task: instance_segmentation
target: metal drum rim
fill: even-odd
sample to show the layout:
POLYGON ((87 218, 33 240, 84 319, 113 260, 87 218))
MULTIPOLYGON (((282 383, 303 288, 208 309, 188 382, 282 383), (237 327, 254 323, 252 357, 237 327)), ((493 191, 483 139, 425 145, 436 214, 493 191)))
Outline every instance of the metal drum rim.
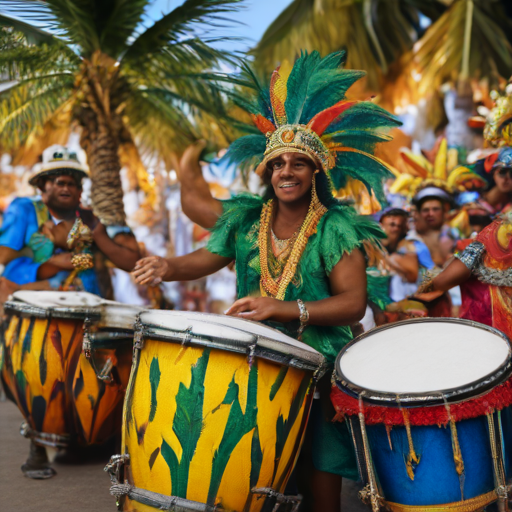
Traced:
MULTIPOLYGON (((159 340, 175 343, 179 342, 197 346, 222 349, 228 351, 246 354, 252 350, 254 357, 262 357, 280 364, 297 367, 304 365, 304 369, 316 370, 325 367, 325 358, 313 348, 306 345, 310 350, 303 350, 301 346, 288 345, 279 340, 251 332, 219 322, 196 321, 202 325, 211 324, 223 327, 227 327, 231 330, 240 332, 251 337, 251 342, 236 340, 227 340, 221 337, 196 335, 191 331, 174 330, 169 327, 160 325, 144 320, 143 316, 147 313, 153 313, 148 311, 140 314, 139 321, 143 336, 147 338, 152 337, 159 340), (276 350, 276 345, 285 347, 289 350, 276 350), (222 344, 221 341, 232 341, 232 344, 222 344), (175 337, 165 335, 175 333, 175 337), (183 337, 188 335, 188 338, 184 342, 183 337)), ((271 331, 275 331, 283 335, 281 331, 257 322, 247 320, 243 321, 263 326, 271 331)), ((209 317, 222 315, 207 314, 209 317)), ((290 338, 297 343, 303 343, 290 338)))
POLYGON ((90 308, 73 306, 75 307, 61 307, 41 308, 25 302, 17 300, 10 300, 5 302, 4 306, 4 310, 9 313, 19 313, 23 316, 34 316, 40 318, 47 318, 49 317, 67 319, 82 319, 101 320, 101 312, 98 307, 90 308))
POLYGON ((357 337, 343 347, 336 359, 334 373, 336 386, 343 392, 355 398, 361 397, 363 401, 375 405, 387 407, 398 407, 397 396, 402 407, 427 407, 441 405, 445 403, 443 395, 448 403, 456 403, 475 398, 485 394, 493 388, 505 382, 512 374, 512 350, 509 338, 496 328, 470 320, 445 317, 436 318, 432 317, 417 318, 400 321, 373 328, 357 337), (420 393, 391 393, 365 388, 355 384, 345 377, 341 370, 340 362, 342 357, 353 345, 377 332, 383 331, 398 326, 417 323, 457 323, 468 326, 481 329, 498 336, 508 344, 508 359, 491 373, 484 376, 461 387, 420 393))

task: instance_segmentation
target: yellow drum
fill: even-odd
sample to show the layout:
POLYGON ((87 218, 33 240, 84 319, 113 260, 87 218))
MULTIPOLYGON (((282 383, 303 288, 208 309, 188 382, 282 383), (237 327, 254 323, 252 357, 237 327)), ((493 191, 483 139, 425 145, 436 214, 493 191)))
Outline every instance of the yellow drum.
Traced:
POLYGON ((133 338, 133 324, 140 309, 101 299, 94 295, 82 292, 49 292, 21 291, 14 294, 14 299, 5 303, 6 318, 4 323, 2 379, 26 420, 22 427, 22 434, 32 439, 37 445, 64 448, 75 442, 86 444, 102 443, 121 429, 122 404, 129 377, 133 338))
POLYGON ((260 511, 264 504, 292 501, 282 494, 299 452, 313 396, 315 382, 323 368, 324 358, 312 348, 261 324, 224 316, 184 312, 143 312, 140 318, 140 327, 135 336, 135 355, 123 413, 123 454, 114 456, 106 469, 110 471, 114 483, 111 492, 120 498, 122 510, 148 512, 178 506, 180 510, 205 510, 218 506, 227 511, 260 511))

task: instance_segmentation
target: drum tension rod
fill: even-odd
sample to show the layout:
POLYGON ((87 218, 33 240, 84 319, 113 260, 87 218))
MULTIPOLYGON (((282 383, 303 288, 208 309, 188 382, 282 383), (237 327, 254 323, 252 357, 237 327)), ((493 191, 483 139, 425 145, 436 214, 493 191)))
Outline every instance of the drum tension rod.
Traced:
POLYGON ((288 496, 280 493, 271 488, 267 487, 261 488, 255 488, 251 489, 251 493, 255 495, 263 495, 276 500, 276 502, 273 508, 272 512, 277 512, 282 505, 294 504, 290 512, 297 512, 301 503, 302 499, 302 495, 294 496, 288 496))

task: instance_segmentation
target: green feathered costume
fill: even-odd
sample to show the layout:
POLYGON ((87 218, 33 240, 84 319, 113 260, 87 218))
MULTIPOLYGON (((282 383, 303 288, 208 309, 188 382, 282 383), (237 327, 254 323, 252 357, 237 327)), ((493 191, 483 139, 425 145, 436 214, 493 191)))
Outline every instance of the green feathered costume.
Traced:
MULTIPOLYGON (((249 113, 259 132, 242 137, 231 145, 225 158, 237 164, 257 166, 257 172, 261 175, 265 173, 267 163, 281 153, 292 152, 308 155, 323 172, 316 176, 318 195, 327 210, 318 223, 316 231, 309 238, 292 280, 286 290, 284 300, 318 301, 331 296, 329 278, 331 271, 344 255, 361 246, 364 240, 376 241, 384 235, 374 220, 359 216, 353 208, 335 199, 332 192, 343 186, 348 176, 360 180, 382 200, 382 181, 391 175, 385 164, 373 156, 375 144, 390 139, 383 131, 399 124, 388 112, 370 102, 348 101, 345 96, 347 89, 364 74, 359 71, 343 70, 344 52, 334 53, 322 59, 317 52, 302 54, 292 68, 285 65, 273 72, 269 89, 262 87, 250 70, 246 69, 254 94, 250 97, 234 94, 235 102, 249 113)), ((207 249, 213 253, 236 260, 238 297, 259 296, 261 272, 258 239, 261 212, 266 199, 246 193, 223 202, 224 212, 213 229, 207 249)), ((357 480, 357 469, 351 441, 344 423, 332 423, 332 415, 316 399, 310 421, 313 428, 313 462, 317 469, 357 480)), ((328 363, 333 364, 340 349, 353 338, 349 326, 335 327, 308 325, 301 339, 324 355, 328 363)), ((268 322, 295 336, 297 326, 278 325, 268 322)), ((266 195, 273 198, 273 190, 270 186, 266 195)))

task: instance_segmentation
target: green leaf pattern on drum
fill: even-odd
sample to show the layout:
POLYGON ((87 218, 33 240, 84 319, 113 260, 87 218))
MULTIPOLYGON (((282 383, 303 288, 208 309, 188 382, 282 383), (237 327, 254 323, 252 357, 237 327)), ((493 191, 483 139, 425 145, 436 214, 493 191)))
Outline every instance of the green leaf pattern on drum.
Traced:
MULTIPOLYGON (((224 433, 218 449, 213 456, 212 472, 207 500, 207 504, 213 506, 228 462, 234 449, 243 437, 257 426, 257 382, 258 378, 257 365, 258 364, 254 363, 249 373, 247 398, 245 414, 242 411, 239 399, 239 386, 236 384, 234 375, 230 383, 225 397, 222 403, 227 404, 231 403, 230 411, 224 433)), ((256 474, 252 477, 257 479, 256 474)))
POLYGON ((283 451, 291 430, 294 425, 302 406, 305 397, 310 385, 311 379, 307 376, 303 378, 303 379, 297 392, 292 402, 288 417, 285 421, 283 415, 279 415, 276 427, 276 438, 275 457, 273 477, 273 481, 275 479, 283 451))
POLYGON ((150 409, 149 422, 153 421, 156 413, 157 407, 157 391, 159 386, 161 374, 159 366, 158 358, 154 357, 152 360, 150 367, 150 376, 151 396, 150 409))
POLYGON ((162 441, 161 452, 163 457, 170 469, 171 477, 172 495, 186 499, 190 463, 193 457, 202 430, 203 422, 204 381, 209 359, 210 350, 206 349, 193 367, 191 373, 191 382, 188 388, 181 382, 176 397, 177 407, 173 423, 173 429, 182 448, 182 453, 180 462, 171 446, 164 440, 162 441))
POLYGON ((274 383, 271 388, 269 397, 270 401, 273 401, 283 382, 287 374, 288 370, 288 366, 283 366, 280 370, 276 379, 274 383))
POLYGON ((259 431, 257 425, 254 430, 251 447, 251 462, 250 485, 251 489, 257 485, 262 464, 263 460, 263 453, 260 442, 259 435, 259 431))

